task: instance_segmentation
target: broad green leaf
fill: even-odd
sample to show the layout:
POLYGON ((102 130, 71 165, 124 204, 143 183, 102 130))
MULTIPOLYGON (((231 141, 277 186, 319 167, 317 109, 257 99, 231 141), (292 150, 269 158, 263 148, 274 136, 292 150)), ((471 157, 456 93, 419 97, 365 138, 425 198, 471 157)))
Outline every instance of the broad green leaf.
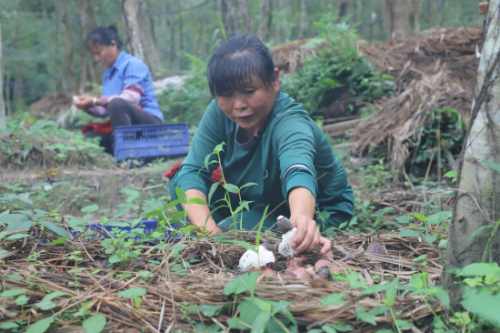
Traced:
POLYGON ((3 291, 0 295, 0 297, 14 297, 23 294, 28 290, 26 289, 10 289, 12 290, 7 290, 3 291))
POLYGON ((147 292, 146 288, 139 288, 133 287, 126 290, 122 291, 118 294, 119 297, 132 298, 136 298, 142 295, 146 295, 147 293, 147 292))
POLYGON ((439 224, 446 221, 451 218, 452 214, 452 212, 450 211, 443 211, 435 214, 431 215, 427 217, 429 225, 430 224, 439 224))
POLYGON ((328 333, 337 333, 337 330, 330 324, 326 324, 322 326, 321 327, 322 331, 328 333))
POLYGON ((179 187, 175 187, 175 192, 177 197, 180 202, 180 203, 187 204, 188 200, 186 195, 184 191, 180 188, 179 187))
POLYGON ((377 325, 376 321, 375 320, 375 315, 371 313, 367 312, 364 311, 366 310, 362 307, 358 308, 357 307, 355 311, 356 313, 357 319, 371 324, 375 326, 377 325))
POLYGON ((466 293, 463 300, 461 304, 464 308, 481 318, 489 322, 498 327, 500 327, 499 305, 500 303, 500 294, 493 295, 490 290, 483 290, 479 291, 473 290, 466 293))
POLYGON ((27 238, 31 237, 31 235, 23 233, 19 233, 17 234, 11 235, 6 239, 18 239, 27 238))
POLYGON ((375 284, 363 290, 360 295, 370 295, 374 293, 379 292, 385 291, 392 286, 389 285, 391 284, 385 283, 387 284, 375 284))
POLYGON ((218 182, 213 184, 212 183, 208 196, 208 203, 211 204, 211 199, 213 195, 218 187, 220 183, 218 182))
POLYGON ((420 235, 420 233, 414 230, 408 229, 404 229, 400 231, 397 236, 402 237, 419 237, 420 235))
POLYGON ((49 246, 57 245, 59 244, 63 244, 65 243, 67 238, 60 238, 50 243, 49 246))
POLYGON ((428 221, 427 217, 424 216, 424 215, 417 213, 411 213, 411 215, 424 222, 427 222, 428 221))
POLYGON ((26 332, 27 333, 44 333, 55 320, 56 319, 52 318, 48 317, 48 318, 43 319, 36 322, 31 325, 26 332))
POLYGON ((232 184, 226 183, 227 184, 223 184, 224 190, 225 188, 228 192, 233 193, 239 193, 239 188, 236 186, 232 184))
POLYGON ((97 204, 93 204, 93 205, 86 206, 81 209, 81 211, 85 213, 89 213, 95 211, 96 211, 100 208, 99 207, 97 204))
POLYGON ((253 297, 247 298, 249 297, 245 298, 245 299, 257 306, 261 311, 268 312, 270 313, 271 311, 271 303, 268 301, 263 300, 259 298, 253 297))
POLYGON ((225 144, 225 142, 223 142, 217 145, 216 146, 214 149, 213 154, 219 154, 222 150, 223 152, 223 148, 225 144))
POLYGON ((40 221, 39 224, 46 227, 47 228, 57 234, 62 237, 68 238, 69 237, 69 233, 63 228, 51 222, 47 221, 40 221))
POLYGON ((93 315, 85 320, 83 323, 83 327, 86 333, 100 333, 104 328, 106 323, 106 319, 107 318, 102 315, 93 315))
POLYGON ((14 329, 19 327, 19 325, 14 322, 5 322, 0 324, 0 329, 6 329, 4 330, 14 329))
POLYGON ((40 309, 45 310, 49 310, 54 308, 57 306, 51 301, 55 298, 63 296, 69 294, 59 291, 58 292, 54 292, 45 296, 40 302, 36 304, 40 309))
POLYGON ((250 182, 248 183, 247 183, 243 185, 240 187, 240 192, 241 190, 242 189, 246 187, 254 186, 258 185, 258 184, 250 182))
POLYGON ((414 326, 413 325, 413 324, 405 320, 397 319, 396 318, 396 322, 400 328, 404 329, 408 329, 414 326))
POLYGON ((500 172, 500 164, 494 162, 486 161, 484 162, 480 162, 483 164, 487 166, 496 171, 500 172))
POLYGON ((217 306, 209 305, 199 305, 198 308, 202 314, 203 313, 205 316, 209 317, 218 316, 221 312, 224 307, 224 305, 217 306))
POLYGON ((266 327, 269 320, 270 320, 271 316, 270 312, 261 312, 255 319, 255 320, 252 326, 251 333, 264 333, 266 327))
POLYGON ((425 235, 421 237, 428 243, 432 245, 433 242, 436 241, 438 236, 436 235, 425 235))
POLYGON ((12 280, 19 281, 20 281, 22 277, 20 276, 22 275, 16 274, 9 274, 11 275, 7 275, 7 278, 12 280))
POLYGON ((443 249, 445 249, 446 248, 448 244, 448 240, 446 239, 441 239, 438 245, 438 248, 443 249))
POLYGON ((492 274, 496 275, 500 274, 500 268, 497 263, 474 263, 466 266, 460 270, 459 271, 459 275, 464 276, 484 276, 492 274))
POLYGON ((407 224, 413 220, 413 218, 412 216, 404 215, 402 216, 400 216, 396 217, 396 221, 399 223, 403 224, 407 224))
POLYGON ((109 219, 105 216, 101 216, 99 219, 99 220, 101 224, 105 224, 109 222, 109 219))
POLYGON ((344 293, 333 293, 321 300, 320 301, 322 305, 322 306, 335 305, 341 305, 345 304, 345 301, 343 299, 344 295, 345 296, 347 295, 344 293))
POLYGON ((255 281, 257 277, 258 272, 254 272, 250 274, 246 273, 234 279, 225 286, 223 291, 225 295, 229 295, 233 294, 238 295, 249 290, 251 295, 253 296, 253 292, 255 289, 255 281))
POLYGON ((194 197, 195 198, 191 198, 188 200, 188 204, 197 204, 207 206, 207 203, 200 198, 194 197))

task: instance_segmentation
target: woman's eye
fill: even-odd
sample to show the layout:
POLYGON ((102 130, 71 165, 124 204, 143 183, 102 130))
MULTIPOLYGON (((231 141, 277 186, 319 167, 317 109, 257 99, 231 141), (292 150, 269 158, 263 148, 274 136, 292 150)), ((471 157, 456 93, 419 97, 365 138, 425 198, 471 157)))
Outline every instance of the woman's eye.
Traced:
POLYGON ((246 94, 250 94, 256 91, 254 90, 246 90, 245 92, 246 94))

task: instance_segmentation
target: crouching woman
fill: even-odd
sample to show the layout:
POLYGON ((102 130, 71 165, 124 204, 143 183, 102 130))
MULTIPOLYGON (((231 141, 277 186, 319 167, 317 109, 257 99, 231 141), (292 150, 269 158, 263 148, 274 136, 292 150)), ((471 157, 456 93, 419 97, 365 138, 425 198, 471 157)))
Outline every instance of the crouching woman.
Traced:
MULTIPOLYGON (((206 202, 215 173, 222 171, 226 182, 240 187, 248 183, 256 183, 241 190, 242 200, 250 201, 249 210, 238 214, 238 221, 242 220, 242 228, 251 229, 261 220, 265 206, 269 205, 269 212, 274 211, 264 222, 264 228, 270 228, 275 224, 277 215, 289 216, 291 224, 299 230, 291 245, 298 252, 309 252, 321 245, 323 254, 330 250, 330 241, 320 235, 320 228, 336 227, 345 222, 349 222, 353 214, 354 204, 352 189, 348 183, 345 170, 335 155, 326 136, 299 103, 280 90, 279 71, 275 66, 269 50, 257 37, 244 35, 227 39, 212 56, 208 66, 208 81, 210 90, 214 98, 206 110, 193 140, 191 150, 178 171, 173 174, 169 186, 171 195, 175 198, 175 187, 182 189, 188 198, 199 198, 206 202), (210 164, 210 171, 205 168, 205 159, 222 141, 226 144, 221 155, 221 170, 214 170, 217 164, 210 164), (321 222, 315 219, 316 213, 327 211, 330 215, 321 222)), ((213 195, 208 206, 193 204, 188 205, 187 216, 190 222, 198 226, 205 226, 208 231, 219 233, 233 227, 230 213, 219 200, 224 196, 224 188, 219 186, 213 195)), ((233 207, 237 207, 240 197, 230 195, 233 207)))
POLYGON ((97 27, 88 34, 85 41, 88 50, 101 65, 106 68, 103 79, 102 96, 98 98, 90 96, 78 96, 72 103, 92 116, 104 118, 110 116, 110 127, 108 133, 104 133, 94 130, 86 133, 86 136, 101 135, 101 145, 105 147, 107 152, 112 153, 111 142, 111 132, 118 126, 146 124, 159 124, 163 122, 163 115, 160 110, 157 100, 154 94, 152 77, 148 68, 144 62, 121 50, 122 42, 115 26, 108 27, 97 27))

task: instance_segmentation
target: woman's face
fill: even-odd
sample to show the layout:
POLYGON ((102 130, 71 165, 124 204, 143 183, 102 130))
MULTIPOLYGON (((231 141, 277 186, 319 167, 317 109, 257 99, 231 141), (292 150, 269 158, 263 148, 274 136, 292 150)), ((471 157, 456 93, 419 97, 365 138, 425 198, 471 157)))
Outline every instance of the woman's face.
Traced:
POLYGON ((117 43, 113 40, 110 45, 104 46, 106 45, 101 45, 97 43, 90 43, 87 47, 89 51, 94 57, 95 60, 99 62, 102 66, 106 68, 108 67, 112 67, 119 55, 120 51, 117 47, 117 43))
POLYGON ((249 139, 265 126, 268 117, 274 106, 276 95, 279 91, 280 87, 279 82, 279 70, 275 67, 276 79, 269 87, 266 87, 263 81, 258 76, 252 76, 252 80, 246 84, 243 92, 237 91, 222 95, 216 95, 217 102, 222 111, 245 132, 246 139, 249 139))

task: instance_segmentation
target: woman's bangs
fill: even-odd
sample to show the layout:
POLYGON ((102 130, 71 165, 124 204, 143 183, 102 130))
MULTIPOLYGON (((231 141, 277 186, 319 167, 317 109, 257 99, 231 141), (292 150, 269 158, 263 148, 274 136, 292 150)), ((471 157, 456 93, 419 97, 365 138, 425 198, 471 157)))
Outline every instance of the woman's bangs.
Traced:
POLYGON ((251 61, 248 57, 236 57, 223 62, 221 62, 210 71, 209 76, 209 83, 210 89, 213 95, 227 95, 236 92, 243 92, 251 86, 252 82, 252 77, 256 74, 251 61))

